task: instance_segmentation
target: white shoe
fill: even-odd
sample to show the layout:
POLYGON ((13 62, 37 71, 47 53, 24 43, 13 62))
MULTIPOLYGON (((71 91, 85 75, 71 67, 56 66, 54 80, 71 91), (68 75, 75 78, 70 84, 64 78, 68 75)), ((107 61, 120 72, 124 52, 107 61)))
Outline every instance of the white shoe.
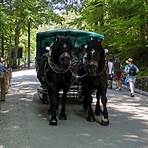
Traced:
POLYGON ((122 89, 120 88, 116 88, 117 89, 114 89, 118 91, 122 89))
POLYGON ((135 94, 131 93, 131 97, 134 97, 134 95, 135 94))

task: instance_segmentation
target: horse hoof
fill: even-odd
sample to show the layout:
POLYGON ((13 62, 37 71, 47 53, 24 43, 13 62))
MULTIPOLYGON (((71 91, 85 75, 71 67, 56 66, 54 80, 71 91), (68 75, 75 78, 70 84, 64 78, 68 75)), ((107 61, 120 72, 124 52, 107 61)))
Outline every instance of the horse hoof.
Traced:
POLYGON ((56 126, 57 124, 57 120, 55 119, 53 119, 49 121, 49 125, 51 125, 56 126))
POLYGON ((108 126, 109 124, 109 119, 108 118, 104 118, 104 116, 102 116, 102 123, 100 123, 104 126, 108 126))
POLYGON ((109 124, 109 120, 107 118, 107 121, 102 121, 101 125, 106 126, 110 125, 109 124))
POLYGON ((109 124, 109 120, 104 118, 101 114, 100 116, 96 116, 96 122, 97 122, 102 125, 104 126, 108 126, 109 124))
POLYGON ((93 117, 87 117, 87 119, 86 120, 90 122, 95 122, 97 120, 93 117))
POLYGON ((102 116, 101 115, 97 115, 96 118, 96 122, 101 123, 102 121, 102 116))
POLYGON ((59 120, 67 120, 67 118, 66 114, 60 114, 59 116, 59 120))

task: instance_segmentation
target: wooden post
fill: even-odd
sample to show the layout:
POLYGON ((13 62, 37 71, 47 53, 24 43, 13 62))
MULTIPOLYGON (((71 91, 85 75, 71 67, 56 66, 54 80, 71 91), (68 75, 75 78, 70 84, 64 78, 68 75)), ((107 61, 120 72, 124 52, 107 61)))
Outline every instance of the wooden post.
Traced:
POLYGON ((0 76, 1 90, 1 97, 0 101, 5 101, 5 84, 6 86, 5 81, 5 76, 6 75, 2 74, 0 76))

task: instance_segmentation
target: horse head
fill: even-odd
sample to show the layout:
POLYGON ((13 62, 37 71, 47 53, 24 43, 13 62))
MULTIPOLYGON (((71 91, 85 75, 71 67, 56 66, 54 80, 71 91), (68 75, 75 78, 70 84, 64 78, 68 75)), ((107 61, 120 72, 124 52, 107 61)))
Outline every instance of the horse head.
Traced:
POLYGON ((51 56, 52 68, 54 64, 54 72, 56 69, 57 73, 58 71, 62 73, 66 72, 70 67, 71 65, 72 53, 71 55, 72 49, 72 45, 70 39, 65 37, 66 38, 59 37, 55 42, 51 48, 52 48, 51 56))
POLYGON ((59 55, 59 58, 58 59, 60 64, 62 68, 67 69, 71 64, 71 52, 72 46, 71 45, 64 42, 62 46, 63 46, 63 47, 59 55))
POLYGON ((85 55, 85 59, 87 67, 88 73, 89 75, 94 76, 95 76, 101 73, 102 72, 103 72, 105 65, 105 56, 104 49, 103 49, 100 41, 96 39, 90 39, 92 40, 88 41, 86 54, 85 55))

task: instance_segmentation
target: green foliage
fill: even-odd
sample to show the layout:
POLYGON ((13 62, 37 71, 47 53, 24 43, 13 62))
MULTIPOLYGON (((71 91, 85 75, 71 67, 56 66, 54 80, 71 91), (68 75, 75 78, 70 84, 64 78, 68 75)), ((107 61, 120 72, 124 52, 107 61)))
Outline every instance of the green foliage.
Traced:
POLYGON ((148 55, 148 29, 147 25, 148 19, 148 2, 144 0, 90 0, 86 0, 83 8, 79 14, 79 18, 78 16, 74 21, 73 24, 77 25, 77 27, 102 33, 105 35, 104 46, 109 49, 110 54, 119 54, 121 58, 121 60, 125 60, 129 57, 133 57, 138 65, 141 67, 145 66, 148 67, 148 65, 145 59, 146 59, 146 55, 148 55))
POLYGON ((4 43, 0 42, 0 52, 4 46, 4 51, 7 56, 9 56, 11 49, 15 47, 16 45, 15 41, 17 36, 19 36, 19 46, 27 47, 28 37, 27 39, 28 22, 31 22, 31 54, 32 60, 34 59, 35 45, 35 38, 36 30, 42 27, 47 30, 50 28, 58 27, 59 28, 75 28, 98 32, 105 35, 105 39, 103 43, 105 48, 109 49, 110 54, 119 54, 123 61, 129 57, 133 57, 138 65, 138 66, 143 67, 148 67, 146 60, 148 53, 148 4, 147 0, 84 0, 80 1, 74 0, 37 0, 10 0, 5 3, 0 3, 0 34, 1 42, 4 36, 4 43), (58 9, 63 10, 58 13, 54 10, 58 9), (15 29, 18 27, 18 30, 15 29), (16 32, 18 33, 16 36, 16 32))
POLYGON ((144 68, 141 68, 139 73, 138 76, 139 77, 143 77, 148 76, 148 71, 147 67, 142 67, 144 68))
POLYGON ((28 45, 28 33, 27 35, 28 28, 28 24, 30 21, 31 27, 31 55, 32 59, 34 59, 35 45, 35 32, 32 31, 36 28, 37 30, 40 26, 44 24, 48 24, 53 22, 57 24, 57 23, 61 23, 63 21, 63 17, 60 16, 53 11, 52 6, 49 6, 49 1, 47 0, 11 0, 6 3, 0 3, 0 36, 1 40, 4 39, 4 42, 0 42, 0 49, 1 53, 4 49, 4 52, 5 56, 10 57, 11 52, 15 52, 16 55, 17 51, 14 51, 15 47, 17 50, 16 46, 22 46, 26 48, 28 45), (18 43, 16 39, 16 38, 18 38, 18 43))

